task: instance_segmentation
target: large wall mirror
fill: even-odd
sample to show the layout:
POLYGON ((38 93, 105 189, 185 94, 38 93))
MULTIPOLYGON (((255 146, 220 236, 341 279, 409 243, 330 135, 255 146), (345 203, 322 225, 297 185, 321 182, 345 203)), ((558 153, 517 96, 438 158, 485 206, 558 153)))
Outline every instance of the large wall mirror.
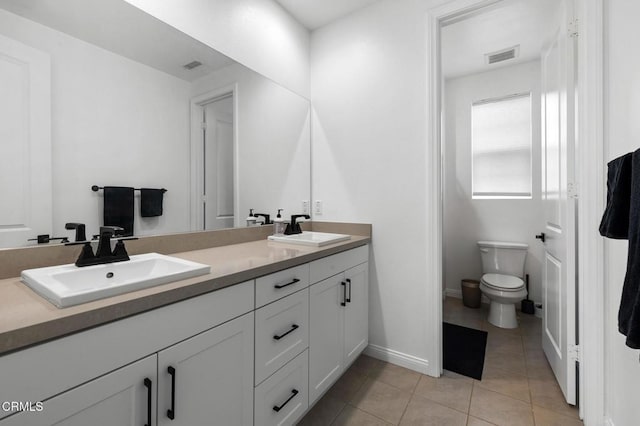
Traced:
POLYGON ((161 216, 141 217, 140 191, 134 191, 134 235, 150 235, 244 226, 249 210, 274 215, 279 208, 287 215, 301 213, 303 200, 310 200, 310 109, 309 100, 277 84, 121 0, 0 0, 0 159, 0 247, 24 246, 39 234, 73 237, 73 231, 64 229, 67 222, 85 223, 88 237, 103 226, 104 190, 92 191, 93 185, 165 189, 161 216))

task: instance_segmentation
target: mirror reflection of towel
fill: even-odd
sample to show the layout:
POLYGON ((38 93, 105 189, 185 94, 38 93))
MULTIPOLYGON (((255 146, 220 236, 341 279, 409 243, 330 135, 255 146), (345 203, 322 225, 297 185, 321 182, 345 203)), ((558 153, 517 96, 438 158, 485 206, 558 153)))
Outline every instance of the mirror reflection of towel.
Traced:
POLYGON ((159 189, 141 188, 141 198, 140 202, 141 208, 141 217, 150 217, 161 216, 163 213, 163 197, 164 191, 163 189, 159 189))
POLYGON ((130 187, 124 187, 104 186, 104 226, 118 226, 124 228, 123 236, 132 236, 134 231, 134 188, 130 187))

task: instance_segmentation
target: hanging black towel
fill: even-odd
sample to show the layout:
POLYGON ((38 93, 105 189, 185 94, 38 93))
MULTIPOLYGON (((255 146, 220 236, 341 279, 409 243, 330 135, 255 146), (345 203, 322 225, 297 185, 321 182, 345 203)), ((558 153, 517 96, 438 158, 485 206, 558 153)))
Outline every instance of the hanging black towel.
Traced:
POLYGON ((632 152, 617 158, 608 163, 607 198, 607 204, 599 229, 601 235, 613 239, 627 239, 629 234, 629 217, 631 197, 632 165, 632 152))
POLYGON ((631 188, 629 219, 629 243, 627 264, 627 268, 618 316, 618 321, 619 331, 627 337, 626 341, 626 345, 635 349, 640 349, 640 150, 633 152, 632 159, 631 188))
POLYGON ((141 217, 150 217, 161 216, 163 213, 163 199, 164 189, 159 189, 141 188, 141 217))
POLYGON ((122 187, 104 186, 104 226, 118 226, 124 228, 124 236, 132 236, 134 229, 134 188, 130 187, 122 187))

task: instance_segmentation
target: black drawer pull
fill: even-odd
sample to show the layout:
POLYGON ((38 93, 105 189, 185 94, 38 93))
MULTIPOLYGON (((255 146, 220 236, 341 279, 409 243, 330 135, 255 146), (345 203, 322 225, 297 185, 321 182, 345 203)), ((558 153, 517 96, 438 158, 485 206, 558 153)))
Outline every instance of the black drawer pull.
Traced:
POLYGON ((152 420, 152 382, 149 378, 145 378, 143 382, 145 387, 147 388, 147 423, 143 426, 151 426, 152 420))
POLYGON ((343 290, 343 298, 341 303, 341 306, 346 306, 346 284, 344 281, 340 283, 342 284, 341 285, 343 290))
POLYGON ((279 335, 275 335, 272 337, 276 340, 279 340, 284 337, 291 333, 300 327, 294 323, 291 327, 292 328, 283 334, 279 335))
POLYGON ((176 419, 175 418, 175 396, 176 392, 175 385, 176 371, 174 367, 169 366, 167 370, 169 374, 170 376, 171 374, 171 409, 167 409, 167 417, 172 420, 176 419))
POLYGON ((274 406, 273 409, 274 411, 278 412, 288 404, 299 392, 298 390, 294 389, 290 392, 292 392, 291 396, 282 404, 279 406, 274 406))
POLYGON ((346 279, 346 281, 348 284, 349 289, 348 292, 348 297, 346 298, 346 302, 349 303, 351 302, 351 279, 346 279))
POLYGON ((300 280, 301 279, 294 278, 292 281, 286 284, 276 284, 274 287, 277 289, 281 289, 288 286, 298 283, 300 280))

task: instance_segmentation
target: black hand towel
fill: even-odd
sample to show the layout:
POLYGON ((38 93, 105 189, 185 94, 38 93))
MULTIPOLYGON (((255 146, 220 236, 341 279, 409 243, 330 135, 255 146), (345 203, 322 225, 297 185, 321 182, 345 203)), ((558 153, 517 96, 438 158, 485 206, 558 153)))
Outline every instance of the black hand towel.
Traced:
POLYGON ((618 316, 619 331, 627 337, 626 345, 635 349, 640 349, 640 149, 632 154, 632 164, 630 194, 629 229, 629 242, 627 268, 618 316))
POLYGON ((118 226, 124 228, 124 236, 132 236, 134 223, 134 188, 130 187, 122 187, 104 186, 104 226, 118 226))
POLYGON ((629 218, 631 195, 632 165, 632 153, 627 154, 617 158, 608 163, 607 198, 607 204, 599 229, 601 235, 609 238, 618 239, 627 239, 629 234, 629 218))
POLYGON ((163 189, 159 189, 141 188, 141 217, 150 217, 161 216, 163 213, 163 197, 164 191, 163 189))

